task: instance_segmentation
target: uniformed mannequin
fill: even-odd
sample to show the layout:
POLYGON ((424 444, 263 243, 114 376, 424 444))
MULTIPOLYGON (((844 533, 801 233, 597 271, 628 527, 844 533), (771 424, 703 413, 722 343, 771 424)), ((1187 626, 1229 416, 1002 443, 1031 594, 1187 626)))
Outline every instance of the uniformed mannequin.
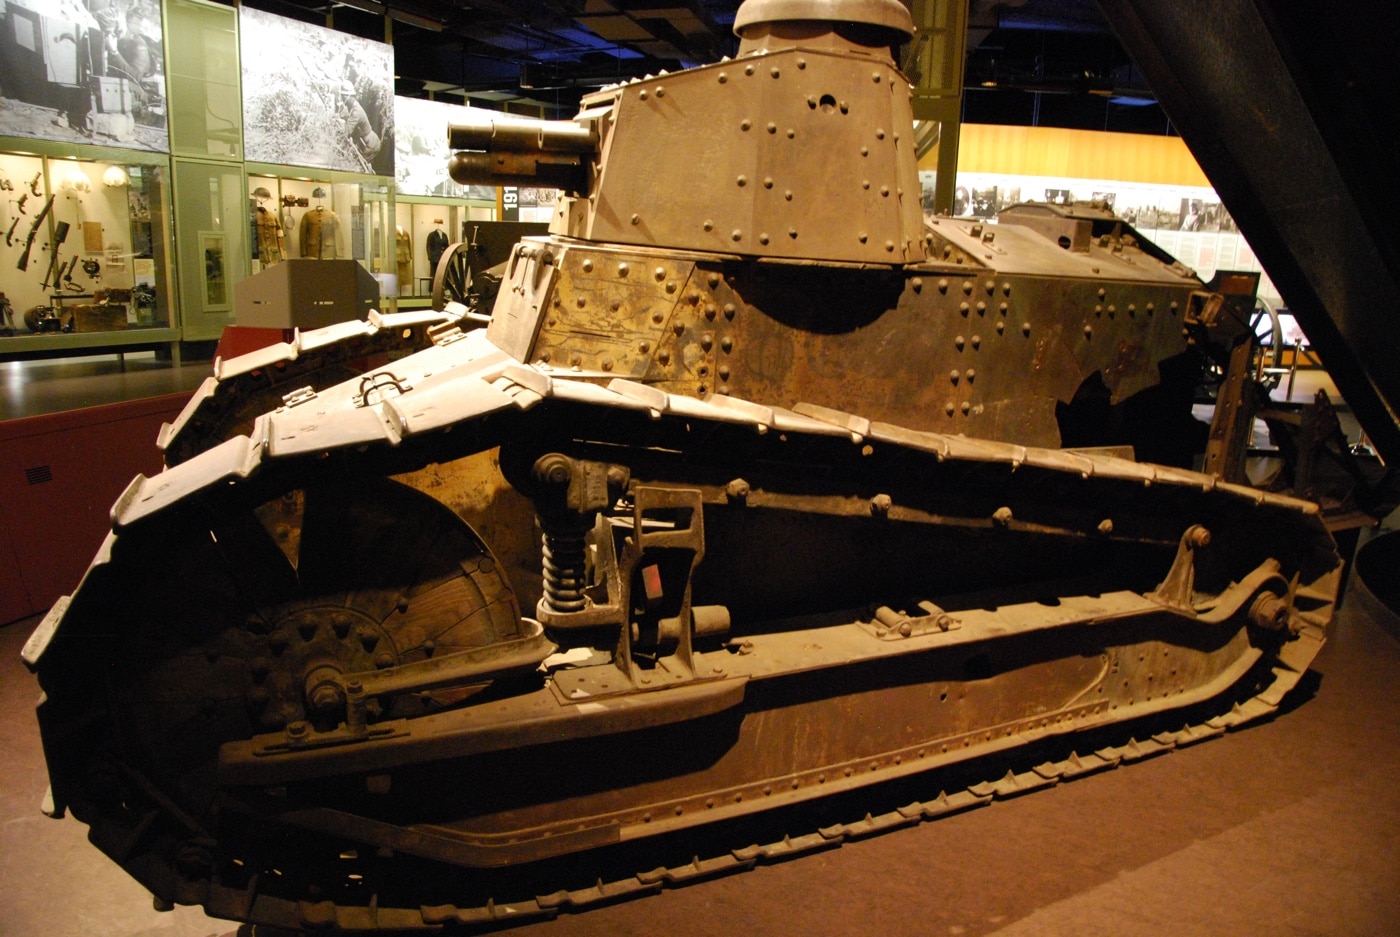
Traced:
POLYGON ((401 290, 406 295, 412 283, 412 265, 413 253, 410 234, 403 226, 396 226, 396 255, 397 273, 401 290))
MULTIPOLYGON (((299 243, 300 253, 303 258, 334 259, 338 258, 337 243, 339 220, 335 213, 319 204, 302 215, 299 232, 299 243)), ((318 199, 325 198, 325 190, 318 187, 312 194, 318 199)))
POLYGON ((285 234, 280 220, 274 212, 268 210, 262 202, 271 198, 271 193, 265 187, 259 187, 252 193, 257 203, 254 213, 254 224, 256 239, 256 257, 264 267, 280 262, 286 257, 285 234))
POLYGON ((439 226, 427 234, 426 241, 426 248, 429 265, 429 271, 430 275, 435 273, 439 261, 449 244, 449 238, 445 231, 440 227, 443 222, 439 219, 434 219, 434 224, 439 226))

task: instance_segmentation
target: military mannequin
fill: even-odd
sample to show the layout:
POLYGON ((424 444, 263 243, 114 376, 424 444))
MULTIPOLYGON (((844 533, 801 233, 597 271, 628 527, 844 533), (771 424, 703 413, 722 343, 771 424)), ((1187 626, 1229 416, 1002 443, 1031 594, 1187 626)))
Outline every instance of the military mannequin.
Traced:
MULTIPOLYGON (((338 258, 337 243, 339 220, 333 211, 318 204, 301 217, 299 232, 299 244, 300 254, 302 258, 334 259, 338 258)), ((319 199, 325 196, 325 189, 317 188, 312 195, 319 199)))
MULTIPOLYGON (((426 250, 429 263, 429 273, 434 275, 439 261, 449 244, 449 239, 447 234, 440 226, 428 233, 426 240, 426 250)), ((434 222, 437 226, 442 224, 441 219, 435 219, 434 222)))
POLYGON ((254 212, 254 221, 256 257, 264 267, 280 262, 286 257, 285 234, 280 220, 274 212, 268 210, 262 203, 272 195, 264 186, 254 190, 253 195, 257 202, 254 212))
POLYGON ((410 233, 403 227, 398 225, 395 232, 396 240, 396 257, 397 273, 401 292, 406 292, 411 286, 413 252, 410 233))

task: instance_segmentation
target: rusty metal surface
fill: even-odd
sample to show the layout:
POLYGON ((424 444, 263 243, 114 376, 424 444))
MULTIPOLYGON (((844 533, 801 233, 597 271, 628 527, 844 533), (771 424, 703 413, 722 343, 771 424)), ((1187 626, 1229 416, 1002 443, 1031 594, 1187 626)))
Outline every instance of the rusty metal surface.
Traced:
POLYGON ((567 128, 518 124, 455 131, 458 141, 518 172, 542 153, 579 157, 579 190, 550 236, 526 238, 510 252, 488 329, 439 313, 331 327, 226 363, 162 437, 169 467, 133 481, 113 508, 113 531, 73 596, 56 605, 24 650, 47 694, 39 710, 56 804, 90 825, 92 841, 166 902, 201 903, 215 914, 285 929, 438 930, 568 909, 822 847, 1183 745, 1274 711, 1324 641, 1342 566, 1315 504, 1196 473, 1170 419, 1187 421, 1202 349, 1231 344, 1240 332, 1223 296, 1103 213, 1020 208, 999 225, 916 217, 906 86, 887 57, 889 3, 784 1, 747 8, 740 59, 601 92, 567 128), (895 810, 699 855, 688 838, 886 784, 971 777, 895 810), (573 892, 523 892, 522 877, 637 850, 651 870, 573 892), (662 165, 657 148, 714 165, 700 177, 662 165), (875 32, 815 26, 837 13, 875 32), (786 199, 782 170, 807 179, 786 199), (1178 466, 1131 460, 1132 446, 1178 466), (357 367, 366 348, 390 354, 357 367))

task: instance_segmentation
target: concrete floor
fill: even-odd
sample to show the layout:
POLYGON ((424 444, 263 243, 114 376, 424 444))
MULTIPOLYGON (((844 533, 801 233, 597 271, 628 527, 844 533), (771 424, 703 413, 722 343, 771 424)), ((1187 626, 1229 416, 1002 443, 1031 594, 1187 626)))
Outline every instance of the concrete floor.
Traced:
MULTIPOLYGON (((1400 707, 1400 645, 1353 602, 1342 611, 1315 668, 1317 693, 1290 699, 1284 715, 1225 737, 1006 802, 756 870, 512 930, 523 935, 907 935, 955 937, 1111 934, 1117 937, 1255 937, 1260 934, 1390 937, 1400 933, 1400 707)), ((51 821, 37 811, 47 783, 32 712, 38 688, 18 660, 32 621, 0 628, 0 713, 11 730, 0 737, 0 935, 7 937, 200 937, 230 934, 235 928, 189 907, 158 915, 143 890, 84 840, 85 828, 75 820, 51 821)))

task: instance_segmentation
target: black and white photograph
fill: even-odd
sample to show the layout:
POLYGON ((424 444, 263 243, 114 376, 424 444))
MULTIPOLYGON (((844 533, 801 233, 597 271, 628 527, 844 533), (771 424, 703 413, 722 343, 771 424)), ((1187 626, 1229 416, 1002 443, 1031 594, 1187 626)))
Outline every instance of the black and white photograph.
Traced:
POLYGON ((393 92, 393 49, 388 45, 244 7, 239 11, 244 110, 245 159, 282 165, 299 165, 379 175, 393 175, 395 142, 393 92))
POLYGON ((168 150, 161 7, 158 0, 5 0, 0 3, 0 134, 74 143, 86 143, 162 152, 168 150))
POLYGON ((462 186, 451 179, 447 171, 450 154, 447 137, 449 124, 466 120, 475 110, 467 106, 427 100, 397 97, 394 101, 396 140, 395 173, 398 193, 406 195, 414 195, 495 199, 495 189, 488 186, 462 186))

